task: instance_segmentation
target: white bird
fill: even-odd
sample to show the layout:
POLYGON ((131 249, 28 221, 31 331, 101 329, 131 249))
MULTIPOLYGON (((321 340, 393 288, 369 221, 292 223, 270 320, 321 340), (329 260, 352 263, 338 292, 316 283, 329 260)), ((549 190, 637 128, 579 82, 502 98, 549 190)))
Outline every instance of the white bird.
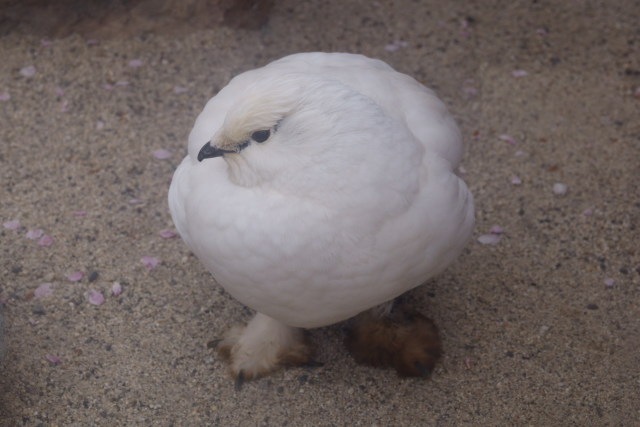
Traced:
POLYGON ((429 372, 440 353, 437 331, 429 320, 419 315, 396 317, 390 314, 390 301, 444 270, 460 253, 471 235, 474 223, 473 197, 456 171, 464 151, 461 136, 452 116, 434 93, 409 76, 397 72, 382 61, 347 53, 300 53, 238 75, 205 105, 189 136, 188 153, 175 172, 169 192, 169 204, 173 220, 182 238, 228 293, 258 313, 246 326, 233 327, 218 348, 230 359, 231 372, 240 380, 260 376, 284 365, 308 362, 312 354, 301 328, 315 328, 339 322, 381 305, 354 327, 348 346, 359 362, 395 366, 401 375, 416 375, 429 372), (400 334, 414 341, 398 345, 400 334), (400 357, 404 362, 388 360, 400 357))

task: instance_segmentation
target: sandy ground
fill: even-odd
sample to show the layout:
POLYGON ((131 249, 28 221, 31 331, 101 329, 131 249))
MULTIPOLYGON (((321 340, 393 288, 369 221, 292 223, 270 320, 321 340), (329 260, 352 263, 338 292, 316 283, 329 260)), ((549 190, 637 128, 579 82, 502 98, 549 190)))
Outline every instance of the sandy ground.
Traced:
POLYGON ((208 24, 172 26, 170 14, 160 26, 116 25, 112 31, 90 26, 96 33, 66 34, 33 20, 21 25, 0 24, 0 216, 3 222, 19 220, 19 229, 1 227, 0 296, 3 305, 6 355, 0 365, 0 425, 118 425, 525 425, 634 426, 640 421, 640 184, 640 4, 636 1, 350 1, 303 2, 280 0, 268 12, 267 24, 255 31, 222 24, 222 13, 208 24), (357 366, 342 345, 344 324, 310 331, 323 367, 284 370, 235 390, 224 364, 207 345, 234 323, 246 320, 251 312, 227 296, 178 238, 162 238, 159 231, 173 228, 165 197, 173 170, 184 155, 188 132, 200 108, 234 75, 289 53, 314 50, 360 52, 386 61, 435 89, 458 119, 467 143, 465 177, 477 201, 477 231, 462 258, 446 272, 410 294, 407 299, 441 326, 446 355, 430 380, 399 380, 393 372, 357 366), (496 245, 483 245, 476 240, 495 224, 505 229, 496 245), (89 303, 89 292, 100 291, 106 300, 100 306, 89 303), (150 270, 139 260, 145 256, 157 257, 159 264, 150 270), (158 159, 152 153, 160 148, 171 151, 170 158, 158 159), (46 237, 26 238, 31 229, 41 229, 46 237), (556 182, 566 184, 566 194, 553 193, 556 182), (80 271, 83 278, 74 282, 65 276, 80 271), (114 281, 121 285, 121 295, 111 294, 114 281))

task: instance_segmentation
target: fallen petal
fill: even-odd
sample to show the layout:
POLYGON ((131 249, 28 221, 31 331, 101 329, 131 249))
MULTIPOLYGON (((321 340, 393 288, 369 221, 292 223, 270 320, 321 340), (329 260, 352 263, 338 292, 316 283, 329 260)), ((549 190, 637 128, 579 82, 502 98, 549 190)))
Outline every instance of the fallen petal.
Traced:
POLYGON ((117 296, 121 294, 122 292, 122 287, 120 283, 119 282, 115 282, 112 284, 111 291, 114 296, 117 296))
POLYGON ((25 236, 26 238, 36 240, 34 239, 39 239, 43 234, 44 233, 42 229, 29 229, 26 234, 25 236))
POLYGON ((557 195, 562 195, 566 194, 568 189, 566 184, 560 183, 555 183, 553 186, 553 192, 557 195))
POLYGON ((65 277, 69 280, 75 282, 81 280, 84 275, 84 273, 80 271, 76 271, 78 272, 68 273, 70 274, 65 274, 65 277))
POLYGON ((519 185, 522 184, 522 179, 515 175, 512 175, 510 179, 510 182, 515 185, 519 185))
POLYGON ((17 220, 11 220, 3 223, 4 228, 15 230, 19 228, 20 226, 20 222, 17 220))
POLYGON ((36 71, 35 67, 33 65, 29 65, 29 66, 24 67, 20 70, 20 74, 25 77, 30 77, 34 75, 36 71))
POLYGON ((133 59, 128 62, 128 66, 133 67, 139 67, 143 64, 142 60, 138 59, 133 59))
POLYGON ((152 152, 153 156, 158 159, 166 159, 171 157, 172 156, 172 152, 168 150, 164 149, 157 149, 152 152))
POLYGON ((84 216, 88 213, 87 212, 86 210, 79 210, 75 211, 72 211, 73 215, 78 216, 84 216))
POLYGON ((184 87, 177 86, 175 87, 174 87, 173 91, 175 94, 179 94, 184 93, 188 91, 188 88, 184 87))
POLYGON ((129 85, 129 81, 125 80, 120 80, 115 83, 116 86, 125 86, 129 85))
POLYGON ((61 111, 59 112, 68 112, 69 110, 69 101, 67 100, 63 100, 60 104, 59 110, 61 111))
POLYGON ((143 204, 144 202, 143 200, 139 199, 130 199, 129 202, 129 204, 134 205, 143 204))
POLYGON ((159 261, 159 259, 155 257, 149 256, 143 256, 140 260, 145 266, 146 268, 150 270, 154 268, 158 265, 159 261))
POLYGON ((586 209, 581 213, 586 216, 591 216, 593 214, 593 210, 592 208, 588 208, 586 209))
POLYGON ((38 242, 38 245, 43 246, 50 246, 53 242, 53 241, 52 237, 48 235, 45 235, 41 237, 38 242))
POLYGON ((515 145, 516 143, 514 139, 510 136, 505 134, 498 136, 499 139, 507 142, 510 144, 515 145))
POLYGON ((50 362, 54 364, 57 364, 61 362, 61 360, 58 356, 51 354, 45 354, 45 358, 50 362))
POLYGON ((520 77, 527 76, 528 74, 528 72, 524 70, 520 69, 516 69, 511 72, 511 75, 514 77, 520 77))
POLYGON ((50 46, 54 43, 50 40, 46 39, 41 39, 40 44, 44 47, 50 46))
POLYGON ((480 236, 479 236, 477 240, 478 242, 484 245, 491 245, 495 244, 499 242, 501 238, 501 235, 497 234, 485 234, 480 236))
POLYGON ((56 87, 54 90, 57 96, 63 96, 65 92, 63 88, 59 87, 56 87))
POLYGON ((400 46, 394 43, 390 43, 385 46, 385 50, 392 52, 397 50, 401 47, 400 46))
POLYGON ((105 301, 104 297, 101 292, 94 290, 89 290, 86 295, 87 301, 91 304, 96 305, 100 305, 104 303, 105 301))
POLYGON ((114 88, 114 86, 110 84, 107 83, 102 85, 102 88, 106 90, 113 90, 114 88))
POLYGON ((606 278, 604 281, 605 286, 608 287, 613 287, 615 282, 613 278, 606 278))
POLYGON ((176 233, 172 230, 168 229, 164 229, 159 232, 159 235, 164 238, 172 238, 176 236, 176 233))
POLYGON ((11 98, 10 94, 6 92, 2 92, 1 94, 0 92, 0 101, 7 101, 11 99, 11 98))
POLYGON ((504 232, 504 228, 498 225, 494 225, 490 228, 489 232, 493 234, 500 234, 504 232))
POLYGON ((41 298, 46 297, 52 294, 53 290, 52 288, 53 284, 51 283, 42 283, 35 289, 34 293, 34 297, 37 298, 41 298))

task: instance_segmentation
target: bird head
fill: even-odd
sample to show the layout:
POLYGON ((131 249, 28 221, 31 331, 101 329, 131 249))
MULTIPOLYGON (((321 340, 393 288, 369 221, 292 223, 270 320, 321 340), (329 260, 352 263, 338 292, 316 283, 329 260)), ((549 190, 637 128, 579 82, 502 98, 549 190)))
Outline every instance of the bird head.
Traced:
POLYGON ((209 102, 198 119, 190 137, 191 156, 204 167, 218 157, 226 161, 230 182, 247 187, 267 183, 278 190, 302 193, 311 188, 316 192, 326 183, 328 191, 336 191, 336 176, 341 176, 344 171, 350 171, 351 179, 340 181, 339 186, 366 185, 357 179, 368 180, 373 174, 364 173, 379 168, 382 172, 390 167, 390 161, 404 155, 410 157, 412 153, 398 153, 408 148, 395 144, 396 138, 406 138, 406 132, 372 99, 337 81, 319 75, 293 74, 254 78, 251 82, 234 80, 209 102), (363 172, 358 172, 362 163, 367 165, 363 172))

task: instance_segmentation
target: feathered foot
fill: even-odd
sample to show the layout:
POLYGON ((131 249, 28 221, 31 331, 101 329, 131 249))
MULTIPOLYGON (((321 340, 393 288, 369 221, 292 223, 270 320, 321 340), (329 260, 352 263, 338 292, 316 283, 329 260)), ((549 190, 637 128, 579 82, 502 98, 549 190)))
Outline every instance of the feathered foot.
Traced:
POLYGON ((404 377, 413 376, 428 377, 442 354, 442 348, 437 328, 433 321, 419 313, 415 312, 390 311, 390 306, 382 309, 376 308, 359 315, 353 320, 353 325, 345 340, 345 344, 348 350, 358 363, 379 367, 393 367, 399 376, 404 377))
POLYGON ((230 371, 236 382, 236 387, 240 388, 244 381, 262 376, 283 366, 303 365, 310 362, 312 351, 305 337, 302 329, 291 327, 258 312, 255 317, 245 326, 235 326, 229 330, 225 337, 217 346, 218 353, 230 363, 230 371))

